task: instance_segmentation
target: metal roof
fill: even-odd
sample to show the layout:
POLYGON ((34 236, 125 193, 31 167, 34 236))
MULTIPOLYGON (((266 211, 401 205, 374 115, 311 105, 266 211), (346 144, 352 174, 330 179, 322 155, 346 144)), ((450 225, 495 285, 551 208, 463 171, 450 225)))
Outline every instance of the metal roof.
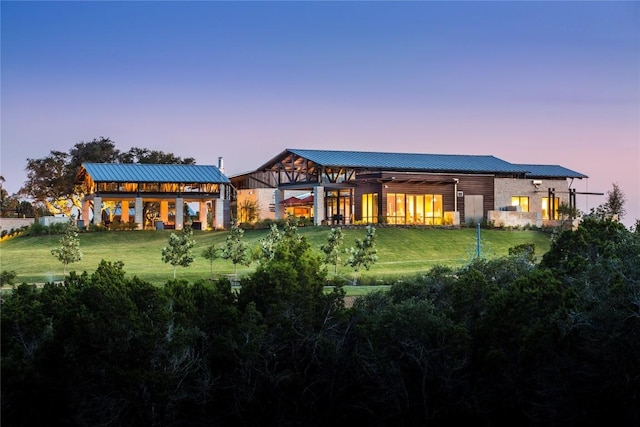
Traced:
POLYGON ((496 173, 523 173, 523 169, 519 166, 510 163, 490 155, 456 155, 434 154, 400 153, 379 152, 345 151, 294 149, 287 149, 283 154, 292 153, 312 161, 319 165, 339 167, 376 169, 381 170, 396 170, 442 172, 496 173))
POLYGON ((588 176, 575 171, 571 170, 559 165, 522 164, 517 164, 526 172, 526 176, 532 178, 536 177, 539 178, 588 178, 588 176))
POLYGON ((229 183, 229 179, 215 166, 211 165, 160 164, 118 163, 84 163, 83 167, 95 182, 143 182, 166 183, 229 183))

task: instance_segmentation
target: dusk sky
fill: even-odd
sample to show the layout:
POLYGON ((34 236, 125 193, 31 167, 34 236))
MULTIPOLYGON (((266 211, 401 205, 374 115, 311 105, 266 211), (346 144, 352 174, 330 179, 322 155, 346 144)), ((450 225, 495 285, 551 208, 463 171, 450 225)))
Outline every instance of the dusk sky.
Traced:
MULTIPOLYGON (((44 158, 52 150, 68 151, 74 144, 103 136, 111 138, 122 152, 134 146, 174 153, 181 157, 195 157, 197 164, 216 164, 219 156, 224 157, 227 176, 252 170, 287 148, 492 155, 513 163, 559 164, 590 177, 573 183, 577 191, 607 192, 615 181, 627 196, 625 224, 632 225, 640 215, 640 2, 541 2, 206 2, 1 2, 1 171, 9 194, 19 190, 26 178, 26 158, 44 158)), ((578 196, 578 208, 586 212, 604 201, 604 196, 578 196)))

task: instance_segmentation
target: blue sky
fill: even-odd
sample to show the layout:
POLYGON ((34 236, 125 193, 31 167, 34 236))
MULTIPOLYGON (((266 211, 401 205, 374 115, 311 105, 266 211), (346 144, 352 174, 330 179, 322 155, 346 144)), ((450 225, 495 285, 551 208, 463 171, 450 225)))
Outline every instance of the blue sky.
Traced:
MULTIPOLYGON (((17 191, 25 179, 26 158, 43 158, 52 150, 66 151, 78 142, 103 136, 112 138, 123 152, 134 146, 167 151, 183 157, 194 157, 199 164, 213 164, 223 155, 228 175, 254 169, 287 147, 456 154, 490 154, 511 162, 559 164, 590 176, 575 185, 579 191, 606 192, 616 181, 627 195, 628 224, 640 216, 640 2, 54 2, 1 2, 1 171, 10 192, 17 191)), ((580 197, 578 207, 584 211, 604 201, 600 196, 580 197)))

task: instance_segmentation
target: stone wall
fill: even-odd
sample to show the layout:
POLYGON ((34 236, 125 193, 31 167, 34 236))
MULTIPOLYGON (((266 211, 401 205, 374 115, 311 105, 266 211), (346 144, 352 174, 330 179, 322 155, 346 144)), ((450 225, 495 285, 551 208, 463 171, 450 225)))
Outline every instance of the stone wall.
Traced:
POLYGON ((526 227, 524 226, 538 227, 542 227, 542 221, 541 214, 533 212, 507 211, 488 211, 488 222, 496 227, 526 227))
POLYGON ((15 230, 19 229, 24 226, 29 226, 35 222, 35 218, 0 218, 0 230, 4 230, 9 231, 13 229, 15 230))
POLYGON ((568 190, 569 188, 567 179, 557 179, 535 180, 540 183, 534 186, 533 179, 495 178, 495 210, 499 211, 508 209, 511 205, 511 198, 515 196, 523 196, 529 198, 529 212, 542 214, 542 198, 548 197, 548 188, 555 188, 556 193, 554 197, 559 198, 560 203, 569 204, 569 199, 568 190))

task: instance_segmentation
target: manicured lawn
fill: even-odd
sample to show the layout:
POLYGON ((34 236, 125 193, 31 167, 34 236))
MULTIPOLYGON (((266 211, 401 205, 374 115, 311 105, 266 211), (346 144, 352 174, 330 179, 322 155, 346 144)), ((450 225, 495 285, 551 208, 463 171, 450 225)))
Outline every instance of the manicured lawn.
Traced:
MULTIPOLYGON (((435 265, 462 266, 469 262, 476 253, 476 229, 457 229, 378 227, 376 231, 379 261, 368 271, 363 271, 361 277, 369 282, 389 284, 401 277, 426 272, 435 265)), ((80 234, 80 247, 83 254, 82 261, 68 265, 67 271, 92 273, 103 259, 109 261, 123 261, 125 270, 128 274, 159 285, 173 277, 173 267, 162 262, 161 249, 166 246, 171 230, 157 231, 116 231, 80 234)), ((2 270, 14 270, 17 274, 17 282, 39 283, 62 279, 64 266, 49 252, 59 245, 60 236, 16 237, 0 243, 0 261, 2 270)), ((506 256, 510 247, 525 243, 534 243, 538 258, 549 249, 549 235, 537 231, 481 230, 481 255, 485 257, 506 256)), ((223 231, 194 231, 196 259, 189 268, 178 267, 177 278, 193 281, 210 275, 210 262, 200 255, 205 247, 212 244, 222 247, 228 233, 223 231)), ((325 243, 330 229, 325 227, 300 227, 300 232, 306 236, 312 247, 320 253, 320 246, 325 243)), ((213 262, 213 274, 217 277, 234 273, 234 265, 229 261, 220 259, 213 262)), ((354 245, 355 238, 363 238, 366 232, 363 228, 344 228, 345 248, 354 245)), ((244 240, 253 248, 268 230, 246 230, 244 240)), ((352 273, 348 266, 339 266, 339 274, 348 280, 352 273)), ((240 275, 250 273, 255 266, 237 268, 240 275)), ((332 267, 328 267, 330 277, 333 271, 332 267)))

